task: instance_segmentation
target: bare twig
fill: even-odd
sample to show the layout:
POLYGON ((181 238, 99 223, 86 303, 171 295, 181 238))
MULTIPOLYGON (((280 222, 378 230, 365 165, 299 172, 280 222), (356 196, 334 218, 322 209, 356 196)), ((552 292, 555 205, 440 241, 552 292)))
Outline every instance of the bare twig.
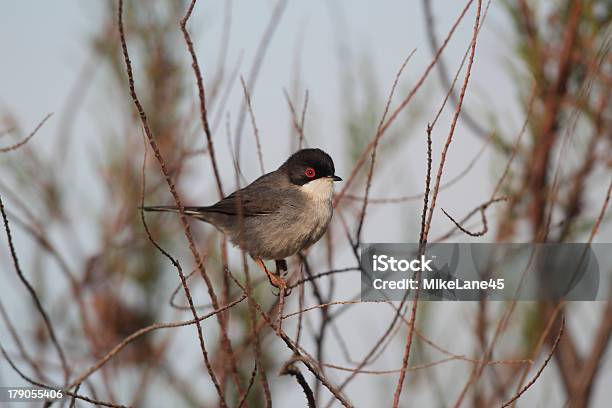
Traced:
MULTIPOLYGON (((175 186, 171 179, 165 162, 149 126, 146 114, 135 91, 134 78, 131 63, 128 52, 123 23, 123 1, 119 0, 118 7, 118 23, 121 45, 128 78, 128 85, 130 94, 139 114, 141 122, 150 145, 160 166, 171 193, 179 210, 179 214, 183 229, 191 251, 194 258, 208 287, 212 302, 214 307, 218 308, 217 299, 212 284, 205 270, 200 256, 195 247, 192 236, 189 224, 185 215, 183 206, 175 186)), ((204 341, 202 330, 186 280, 185 276, 175 260, 170 256, 169 258, 176 267, 190 306, 191 311, 196 323, 197 330, 200 346, 206 366, 220 398, 220 403, 222 407, 227 407, 223 392, 210 364, 204 341)))
MULTIPOLYGON (((395 120, 399 114, 408 104, 421 87, 429 75, 432 69, 437 62, 440 56, 448 44, 459 24, 462 20, 473 1, 474 0, 468 0, 465 6, 449 31, 447 36, 430 63, 424 72, 408 94, 402 101, 398 107, 393 111, 385 123, 380 129, 381 137, 387 130, 395 120)), ((337 207, 339 203, 347 192, 358 172, 366 161, 368 154, 374 147, 375 139, 373 139, 364 150, 361 154, 357 162, 353 168, 349 177, 343 184, 343 187, 339 194, 334 198, 334 207, 337 207)))
MULTIPOLYGON (((463 101, 469 80, 473 63, 475 52, 478 34, 481 11, 482 0, 478 0, 472 40, 471 43, 471 51, 466 73, 463 85, 461 89, 459 100, 446 142, 443 148, 431 200, 431 206, 429 207, 427 221, 422 225, 422 229, 420 250, 424 252, 424 245, 426 244, 439 190, 441 178, 443 173, 446 156, 453 138, 455 128, 460 114, 463 101)), ((402 390, 410 353, 414 331, 414 327, 418 302, 418 288, 417 293, 413 303, 411 314, 409 331, 403 358, 402 371, 395 390, 393 407, 397 408, 402 390)), ((426 201, 429 193, 426 190, 425 199, 426 201)), ((429 128, 427 133, 431 133, 431 128, 429 128)), ((417 279, 421 275, 417 274, 417 279)))
POLYGON ((315 398, 313 393, 310 387, 302 374, 298 368, 294 364, 295 362, 293 358, 284 365, 279 374, 282 375, 290 375, 296 378, 296 380, 301 387, 306 397, 309 408, 316 408, 315 398))
POLYGON ((239 408, 242 408, 246 403, 247 398, 254 383, 254 380, 258 371, 258 363, 256 359, 247 388, 243 393, 237 405, 235 405, 239 408))
POLYGON ((295 106, 289 94, 286 89, 283 89, 284 96, 291 113, 293 127, 298 136, 298 147, 302 148, 302 146, 306 140, 304 127, 305 115, 308 103, 308 91, 305 92, 305 98, 303 106, 301 119, 298 118, 298 114, 295 106))
POLYGON ((475 232, 470 231, 465 228, 450 215, 442 208, 441 209, 444 214, 452 221, 459 230, 468 235, 474 237, 479 237, 485 235, 488 231, 488 224, 486 214, 486 210, 491 204, 502 201, 506 201, 508 199, 504 197, 492 199, 481 205, 465 217, 467 220, 470 216, 477 211, 481 213, 482 224, 483 224, 482 230, 475 232))
POLYGON ((262 176, 265 172, 263 157, 262 152, 259 135, 259 131, 256 122, 255 117, 252 106, 251 98, 249 93, 245 81, 241 75, 240 80, 243 90, 245 99, 247 103, 248 111, 250 116, 256 143, 258 157, 260 168, 262 176))
MULTIPOLYGON (((287 0, 279 0, 275 5, 270 18, 257 49, 252 67, 247 80, 247 88, 252 96, 254 89, 262 63, 267 52, 268 47, 277 28, 287 4, 287 0)), ((235 135, 235 150, 234 154, 237 162, 240 162, 241 156, 241 140, 246 112, 246 105, 243 101, 238 117, 238 122, 235 135)))
MULTIPOLYGON (((333 395, 344 407, 353 407, 353 406, 337 387, 332 384, 321 372, 316 362, 309 356, 304 355, 294 342, 282 329, 277 327, 269 316, 264 312, 259 304, 255 301, 252 303, 269 326, 277 333, 280 338, 295 355, 295 358, 300 360, 308 369, 333 395)), ((230 276, 235 283, 244 291, 245 289, 243 285, 230 273, 230 276)))
POLYGON ((224 196, 221 179, 217 165, 213 141, 208 119, 205 90, 199 63, 194 49, 194 45, 190 35, 186 27, 188 21, 191 15, 196 2, 196 0, 192 0, 184 16, 180 22, 180 27, 182 32, 190 55, 192 59, 192 65, 198 89, 198 94, 200 106, 200 117, 204 131, 206 136, 208 149, 210 154, 211 162, 219 196, 222 199, 224 196))
POLYGON ((70 369, 64 352, 57 338, 54 327, 37 294, 33 287, 26 278, 21 269, 15 247, 13 242, 8 220, 2 199, 0 196, 0 212, 3 218, 4 226, 13 263, 16 272, 19 278, 26 288, 43 320, 50 337, 52 343, 57 351, 62 367, 64 374, 64 380, 67 384, 70 374, 70 369))
POLYGON ((416 48, 405 58, 396 75, 390 91, 381 117, 378 125, 374 139, 374 144, 372 150, 370 165, 367 177, 364 198, 356 234, 356 244, 358 245, 361 240, 361 235, 366 213, 373 176, 376 159, 377 148, 382 134, 380 131, 385 121, 397 86, 402 73, 407 64, 416 51, 416 48))
POLYGON ((48 113, 30 134, 25 138, 21 141, 13 145, 7 147, 1 148, 0 149, 0 153, 4 153, 15 150, 26 144, 38 131, 44 124, 53 114, 54 113, 48 113))
POLYGON ((62 390, 63 393, 67 395, 96 405, 100 405, 113 408, 127 408, 125 405, 115 404, 108 402, 94 399, 69 391, 69 389, 62 389, 61 387, 48 385, 37 381, 24 374, 14 363, 2 345, 0 343, 0 351, 11 367, 22 379, 31 384, 38 387, 50 390, 62 390))
POLYGON ((536 382, 556 351, 558 345, 564 330, 565 324, 565 317, 562 317, 561 326, 559 332, 551 349, 547 357, 542 365, 536 374, 529 383, 524 386, 514 397, 504 404, 503 403, 502 408, 508 407, 515 401, 519 398, 536 382))

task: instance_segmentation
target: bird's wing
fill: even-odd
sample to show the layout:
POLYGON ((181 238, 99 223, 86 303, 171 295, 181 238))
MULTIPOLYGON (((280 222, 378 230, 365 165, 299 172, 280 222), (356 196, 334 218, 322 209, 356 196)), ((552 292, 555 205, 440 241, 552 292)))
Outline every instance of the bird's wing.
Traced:
POLYGON ((283 201, 282 193, 279 185, 282 181, 273 173, 269 173, 256 180, 251 184, 231 194, 213 205, 205 207, 199 207, 199 211, 206 212, 220 213, 230 215, 237 215, 241 213, 244 217, 262 215, 277 212, 283 201))

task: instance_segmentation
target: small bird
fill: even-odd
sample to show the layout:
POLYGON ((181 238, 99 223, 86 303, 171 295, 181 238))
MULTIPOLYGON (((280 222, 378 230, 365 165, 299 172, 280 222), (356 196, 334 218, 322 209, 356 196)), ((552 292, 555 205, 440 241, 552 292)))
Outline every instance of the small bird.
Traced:
MULTIPOLYGON (((247 186, 234 192, 213 205, 201 207, 184 207, 184 214, 213 225, 227 236, 233 244, 250 254, 256 263, 267 275, 272 285, 284 291, 287 287, 286 283, 281 277, 281 271, 287 271, 286 258, 293 255, 317 242, 325 232, 331 220, 333 211, 332 202, 333 182, 343 180, 335 174, 334 164, 331 157, 321 149, 311 148, 300 150, 293 154, 277 169, 260 177, 247 186), (269 272, 263 260, 276 260, 276 275, 269 272)), ((142 208, 146 211, 161 211, 179 213, 177 206, 148 206, 142 208)))

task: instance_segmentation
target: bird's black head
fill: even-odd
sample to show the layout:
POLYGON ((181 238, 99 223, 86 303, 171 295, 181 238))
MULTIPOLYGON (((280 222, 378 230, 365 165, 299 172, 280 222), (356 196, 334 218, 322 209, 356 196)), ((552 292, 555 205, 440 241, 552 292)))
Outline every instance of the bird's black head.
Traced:
POLYGON ((293 154, 281 167, 287 172, 290 180, 293 184, 301 186, 313 180, 324 178, 329 178, 335 181, 341 181, 342 179, 335 175, 334 163, 329 155, 320 149, 302 149, 293 154))

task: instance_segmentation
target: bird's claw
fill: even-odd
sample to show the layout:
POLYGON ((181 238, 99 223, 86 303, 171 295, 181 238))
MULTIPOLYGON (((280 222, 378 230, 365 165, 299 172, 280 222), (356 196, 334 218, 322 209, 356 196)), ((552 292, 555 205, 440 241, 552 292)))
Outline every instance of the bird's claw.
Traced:
POLYGON ((270 284, 280 291, 275 296, 280 296, 281 292, 285 297, 291 294, 291 290, 288 286, 286 281, 280 275, 281 271, 287 271, 287 265, 285 260, 277 260, 276 263, 277 273, 275 274, 270 272, 265 265, 262 259, 254 257, 256 264, 265 272, 268 277, 270 284))
POLYGON ((281 292, 282 292, 284 296, 289 296, 291 293, 292 289, 288 287, 287 282, 279 276, 269 273, 271 274, 268 274, 269 281, 272 286, 278 289, 278 292, 276 293, 273 292, 275 296, 280 296, 281 292))

